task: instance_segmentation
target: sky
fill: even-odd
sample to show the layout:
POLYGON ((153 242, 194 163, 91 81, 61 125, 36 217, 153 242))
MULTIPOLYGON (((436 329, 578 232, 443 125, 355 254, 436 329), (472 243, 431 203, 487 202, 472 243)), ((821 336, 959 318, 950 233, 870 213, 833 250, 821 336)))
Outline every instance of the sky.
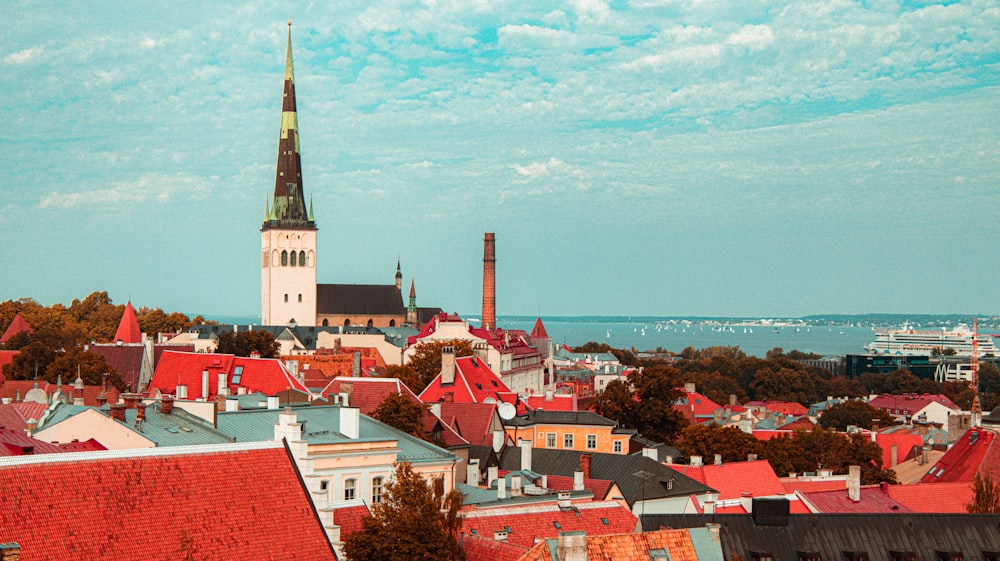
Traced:
POLYGON ((0 32, 0 300, 30 298, 49 306, 105 289, 115 302, 207 315, 260 314, 260 227, 274 182, 287 26, 290 17, 305 190, 319 226, 318 280, 329 283, 390 284, 399 258, 406 285, 414 278, 419 305, 476 315, 481 308, 483 233, 496 232, 498 315, 677 315, 791 317, 817 313, 1000 313, 1000 8, 994 0, 943 2, 808 0, 717 2, 686 0, 527 2, 461 0, 304 2, 68 2, 6 1, 0 32))

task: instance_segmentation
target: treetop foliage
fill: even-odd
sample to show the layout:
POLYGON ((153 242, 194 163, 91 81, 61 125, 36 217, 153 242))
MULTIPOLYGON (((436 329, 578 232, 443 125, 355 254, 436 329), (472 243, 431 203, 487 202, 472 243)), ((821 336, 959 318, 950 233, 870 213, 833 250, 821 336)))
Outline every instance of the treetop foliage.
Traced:
POLYGON ((406 365, 418 375, 415 380, 418 386, 410 386, 411 390, 418 395, 426 388, 441 371, 441 357, 442 349, 446 347, 453 347, 456 358, 473 355, 472 343, 468 340, 462 339, 453 339, 419 343, 415 348, 415 352, 406 365))

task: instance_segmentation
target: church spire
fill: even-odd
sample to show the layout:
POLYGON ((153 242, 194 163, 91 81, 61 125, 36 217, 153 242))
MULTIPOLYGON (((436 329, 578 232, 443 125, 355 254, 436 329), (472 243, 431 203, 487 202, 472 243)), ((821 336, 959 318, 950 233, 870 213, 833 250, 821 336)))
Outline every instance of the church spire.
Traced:
POLYGON ((307 213, 303 188, 294 81, 294 74, 291 41, 291 23, 289 20, 288 28, 281 121, 275 183, 271 212, 264 223, 264 227, 275 226, 283 226, 315 228, 311 213, 307 213))

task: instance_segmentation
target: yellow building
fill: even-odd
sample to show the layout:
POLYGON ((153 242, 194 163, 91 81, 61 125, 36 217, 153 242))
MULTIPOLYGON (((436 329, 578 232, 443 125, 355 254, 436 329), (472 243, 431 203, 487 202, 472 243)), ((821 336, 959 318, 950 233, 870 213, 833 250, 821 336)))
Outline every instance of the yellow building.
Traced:
POLYGON ((533 448, 570 450, 595 453, 628 454, 630 438, 636 434, 636 430, 619 428, 617 422, 589 411, 552 411, 536 410, 523 415, 517 415, 504 423, 506 433, 516 444, 521 438, 533 442, 533 448))

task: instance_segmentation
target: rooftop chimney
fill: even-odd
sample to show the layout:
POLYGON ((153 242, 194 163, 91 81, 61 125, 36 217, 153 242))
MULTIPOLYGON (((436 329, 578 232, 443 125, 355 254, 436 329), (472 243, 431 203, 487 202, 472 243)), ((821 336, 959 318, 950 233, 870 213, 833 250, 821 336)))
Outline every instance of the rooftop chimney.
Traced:
POLYGON ((506 478, 497 478, 497 499, 506 499, 506 478))
POLYGON ((532 441, 527 439, 519 439, 519 444, 521 452, 521 464, 520 469, 524 471, 530 471, 532 462, 532 449, 531 447, 532 441))
POLYGON ((229 396, 228 379, 227 374, 224 372, 219 372, 217 380, 217 394, 224 396, 229 396))
POLYGON ((560 509, 567 509, 571 507, 571 503, 570 492, 561 491, 557 493, 557 504, 560 509))
POLYGON ((136 404, 137 414, 136 421, 142 421, 146 419, 145 413, 146 407, 146 403, 140 401, 136 404))
POLYGON ((107 403, 108 399, 107 395, 103 393, 100 393, 96 398, 97 407, 100 408, 104 406, 107 403))
POLYGON ((202 371, 202 380, 201 399, 208 399, 209 391, 209 373, 207 369, 202 371))
POLYGON ((496 329, 495 288, 495 238, 494 233, 485 233, 484 244, 483 295, 482 327, 486 329, 496 329))
POLYGON ((848 498, 854 502, 859 502, 861 499, 861 466, 853 465, 849 467, 849 472, 847 482, 848 498))
POLYGON ((592 479, 592 474, 591 469, 592 455, 590 454, 580 454, 580 468, 584 475, 585 479, 592 479))
POLYGON ((340 415, 339 432, 345 436, 352 439, 358 439, 360 432, 360 413, 359 409, 355 407, 341 406, 339 409, 340 415))
POLYGON ((176 388, 176 398, 180 400, 187 400, 187 385, 178 385, 176 388))
POLYGON ((499 470, 498 466, 494 465, 492 466, 488 466, 487 471, 487 487, 491 487, 494 481, 498 480, 498 474, 499 470))
POLYGON ((722 460, 722 455, 720 454, 715 454, 714 457, 714 464, 718 466, 718 465, 722 465, 723 461, 722 460))
POLYGON ((455 381, 455 352, 454 347, 448 346, 442 347, 441 356, 441 385, 452 385, 455 381))
POLYGON ((126 404, 118 403, 110 405, 110 415, 112 419, 122 422, 125 422, 125 413, 127 406, 126 404))
POLYGON ((160 402, 161 414, 171 414, 174 400, 173 396, 169 395, 163 395, 160 402))
POLYGON ((693 455, 689 457, 689 465, 693 467, 701 467, 703 463, 703 458, 699 455, 693 455))
POLYGON ((584 490, 584 472, 581 470, 574 470, 574 476, 573 491, 580 491, 584 490))
POLYGON ((480 474, 479 467, 479 459, 469 459, 467 466, 467 473, 466 484, 471 486, 478 487, 480 474))
POLYGON ((586 535, 586 531, 572 531, 570 532, 561 532, 558 534, 557 549, 557 553, 559 561, 588 561, 588 556, 586 535))

